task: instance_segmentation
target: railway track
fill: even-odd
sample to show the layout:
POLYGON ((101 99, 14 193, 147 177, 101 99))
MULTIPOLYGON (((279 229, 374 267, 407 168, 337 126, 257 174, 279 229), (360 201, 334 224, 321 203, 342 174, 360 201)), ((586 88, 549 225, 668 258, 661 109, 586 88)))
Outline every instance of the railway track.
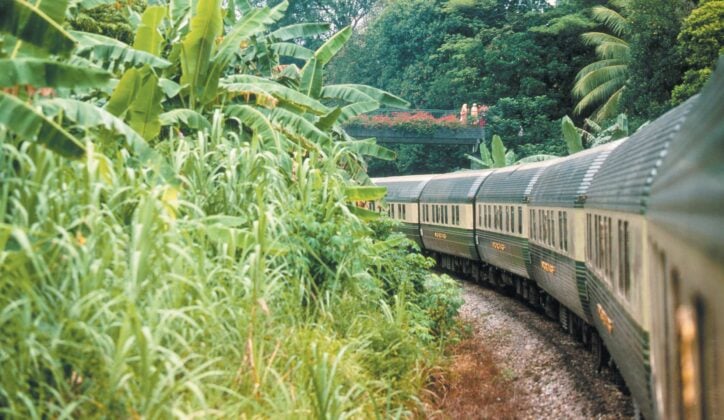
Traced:
MULTIPOLYGON (((632 400, 616 382, 614 374, 608 368, 596 374, 593 355, 561 329, 560 325, 534 309, 512 297, 506 296, 492 289, 455 277, 461 284, 465 301, 460 311, 461 318, 472 326, 473 339, 481 342, 490 355, 490 360, 497 365, 496 370, 505 380, 505 386, 513 387, 512 393, 516 411, 514 418, 635 418, 632 400)), ((495 418, 495 414, 482 410, 477 413, 463 413, 481 418, 495 418)), ((477 395, 481 401, 489 398, 484 395, 477 395)), ((446 417, 445 407, 441 407, 442 417, 446 417)), ((461 405, 450 400, 449 405, 461 405)))

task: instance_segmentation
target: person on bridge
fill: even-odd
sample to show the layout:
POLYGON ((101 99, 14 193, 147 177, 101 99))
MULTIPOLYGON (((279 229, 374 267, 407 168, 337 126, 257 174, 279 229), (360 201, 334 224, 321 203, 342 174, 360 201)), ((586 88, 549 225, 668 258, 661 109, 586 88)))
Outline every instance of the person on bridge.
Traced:
POLYGON ((464 124, 468 123, 467 122, 468 110, 467 103, 463 104, 460 113, 460 122, 464 124))
POLYGON ((471 109, 471 119, 473 124, 476 125, 477 125, 478 121, 478 117, 479 113, 478 107, 476 103, 474 103, 471 109))

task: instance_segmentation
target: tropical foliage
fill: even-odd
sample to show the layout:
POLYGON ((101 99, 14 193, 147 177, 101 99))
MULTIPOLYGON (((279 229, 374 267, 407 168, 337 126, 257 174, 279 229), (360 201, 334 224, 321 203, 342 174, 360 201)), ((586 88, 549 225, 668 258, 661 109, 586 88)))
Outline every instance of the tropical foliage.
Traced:
MULTIPOLYGON (((595 46, 598 60, 582 68, 577 75, 575 84, 573 88, 573 95, 579 100, 574 109, 574 113, 582 114, 593 109, 592 117, 593 121, 600 121, 614 115, 618 112, 628 76, 628 66, 630 59, 630 46, 626 39, 631 33, 628 21, 620 12, 614 9, 602 6, 592 8, 592 14, 595 20, 605 25, 609 32, 585 32, 582 37, 586 44, 595 46)), ((626 0, 617 3, 622 9, 627 4, 626 0)))
POLYGON ((81 417, 292 417, 403 416, 420 409, 416 398, 439 354, 437 341, 454 332, 454 315, 460 303, 456 286, 449 280, 428 273, 431 261, 410 251, 411 243, 392 231, 390 221, 364 221, 374 216, 350 203, 379 198, 384 191, 368 185, 364 156, 391 159, 394 155, 371 140, 353 141, 340 126, 342 121, 384 105, 400 107, 406 102, 381 90, 364 86, 323 85, 325 67, 349 38, 350 29, 343 29, 312 51, 290 41, 327 30, 327 25, 303 24, 268 29, 283 18, 287 4, 252 9, 246 1, 211 0, 156 2, 128 21, 133 29, 133 44, 106 35, 67 29, 64 19, 108 1, 0 0, 0 55, 0 363, 0 416, 12 418, 81 417), (278 65, 285 55, 303 61, 302 67, 278 65))
POLYGON ((677 38, 677 48, 680 54, 684 59, 686 70, 684 74, 682 83, 676 86, 672 92, 672 100, 674 105, 682 102, 695 94, 701 89, 711 73, 718 57, 724 54, 724 1, 718 0, 702 0, 697 8, 693 10, 683 23, 682 29, 677 38))

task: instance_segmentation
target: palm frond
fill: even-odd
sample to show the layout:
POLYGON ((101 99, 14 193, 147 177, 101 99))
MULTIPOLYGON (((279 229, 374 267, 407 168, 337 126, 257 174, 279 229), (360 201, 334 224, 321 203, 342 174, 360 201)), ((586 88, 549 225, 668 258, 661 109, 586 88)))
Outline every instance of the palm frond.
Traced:
POLYGON ((610 34, 602 32, 587 32, 583 34, 582 33, 581 38, 586 45, 599 45, 605 43, 619 44, 624 45, 629 45, 626 41, 620 38, 610 34))
POLYGON ((586 96, 602 85, 610 83, 621 85, 625 83, 628 73, 628 66, 621 64, 613 65, 600 67, 586 73, 576 80, 573 90, 574 97, 579 98, 586 96))
POLYGON ((609 28, 616 34, 620 36, 626 35, 628 33, 629 29, 628 23, 625 17, 615 10, 602 6, 597 6, 592 9, 592 15, 594 19, 602 23, 609 28))
POLYGON ((594 120, 601 121, 607 118, 611 117, 617 113, 620 107, 621 98, 625 89, 625 86, 621 86, 617 91, 613 93, 605 103, 595 112, 594 116, 594 120))

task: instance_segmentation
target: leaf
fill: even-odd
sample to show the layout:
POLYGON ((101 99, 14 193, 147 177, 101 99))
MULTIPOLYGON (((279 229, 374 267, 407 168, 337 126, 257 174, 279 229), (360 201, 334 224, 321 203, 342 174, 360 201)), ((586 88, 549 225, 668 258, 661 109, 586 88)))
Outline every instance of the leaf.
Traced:
POLYGON ((355 215, 361 219, 365 221, 370 221, 379 219, 381 217, 379 213, 358 207, 354 205, 350 204, 348 207, 351 213, 355 215))
POLYGON ((471 166, 472 169, 484 169, 488 168, 488 166, 484 164, 484 162, 480 159, 474 156, 468 154, 464 154, 466 158, 471 161, 472 165, 471 166))
POLYGON ((505 156, 506 150, 502 141, 501 137, 498 135, 494 135, 492 139, 492 146, 491 144, 493 163, 493 167, 498 168, 506 166, 506 160, 505 156))
POLYGON ((348 105, 342 108, 342 114, 338 122, 341 124, 359 115, 377 110, 380 105, 378 102, 372 101, 367 101, 365 102, 361 102, 348 105))
POLYGON ((331 25, 327 23, 302 23, 298 24, 294 24, 283 27, 272 32, 269 36, 280 41, 287 41, 299 38, 307 38, 323 34, 329 31, 331 27, 331 25))
POLYGON ((486 168, 490 168, 493 167, 494 163, 493 162, 492 155, 486 144, 481 144, 480 147, 480 152, 481 160, 486 168))
POLYGON ((279 43, 275 43, 270 45, 270 49, 275 53, 281 56, 296 58, 302 60, 307 60, 311 59, 315 55, 312 51, 304 47, 297 44, 291 43, 281 42, 279 43))
POLYGON ((178 95, 182 88, 180 85, 172 80, 164 78, 159 78, 159 86, 168 98, 172 98, 178 95))
POLYGON ((302 70, 300 85, 300 91, 306 96, 317 99, 320 97, 322 86, 322 82, 323 64, 315 58, 311 58, 305 65, 302 70))
POLYGON ((0 59, 0 87, 10 87, 28 85, 38 88, 42 87, 63 88, 81 88, 98 87, 107 83, 111 75, 105 71, 62 63, 45 59, 29 58, 17 58, 15 59, 0 59))
POLYGON ((235 118, 248 127, 256 134, 260 136, 262 140, 270 140, 276 143, 278 142, 278 136, 272 125, 271 121, 263 114, 259 111, 247 105, 232 105, 226 107, 224 111, 227 117, 235 118))
POLYGON ((82 127, 96 127, 100 126, 110 131, 116 132, 124 137, 128 146, 137 154, 147 153, 149 148, 144 139, 135 131, 119 118, 104 109, 97 107, 89 103, 72 99, 58 98, 44 100, 39 102, 45 113, 49 115, 57 115, 62 113, 63 117, 72 121, 82 127))
POLYGON ((164 96, 163 92, 158 86, 158 77, 147 68, 140 70, 141 76, 140 90, 141 94, 136 95, 130 106, 127 118, 129 125, 145 139, 150 140, 156 137, 160 132, 161 127, 160 116, 163 111, 161 103, 164 96))
POLYGON ((4 93, 0 90, 0 124, 23 139, 32 140, 63 156, 77 158, 84 154, 85 148, 81 141, 69 133, 61 126, 34 108, 15 97, 4 93))
POLYGON ((189 109, 174 109, 174 110, 161 114, 159 118, 162 126, 177 125, 183 124, 194 130, 202 130, 211 131, 211 125, 205 117, 197 112, 189 109))
POLYGON ((369 86, 353 84, 342 84, 338 85, 330 85, 323 87, 321 97, 329 99, 338 99, 350 102, 376 101, 382 105, 399 108, 409 108, 410 103, 401 98, 379 89, 369 86))
POLYGON ((319 129, 312 123, 298 114, 288 111, 282 108, 275 108, 270 115, 270 120, 286 133, 295 137, 309 140, 316 144, 325 144, 331 142, 329 135, 319 129))
POLYGON ((75 39, 61 26, 67 5, 67 0, 43 0, 32 3, 26 0, 0 0, 0 31, 9 33, 15 37, 47 51, 53 54, 68 55, 75 46, 75 39))
POLYGON ((387 192, 387 187, 369 186, 353 186, 351 187, 345 187, 345 194, 347 201, 370 201, 383 199, 387 192))
POLYGON ((341 50, 352 35, 352 30, 351 26, 347 26, 327 40, 314 54, 316 58, 323 67, 341 50))
POLYGON ((219 80, 234 56, 239 51, 242 40, 250 38, 263 30, 269 25, 275 23, 275 17, 278 11, 278 7, 286 8, 286 2, 283 2, 274 9, 264 8, 255 9, 249 13, 245 14, 242 18, 231 30, 224 38, 214 56, 205 82, 203 99, 205 103, 213 101, 217 94, 219 80))
POLYGON ((122 116, 128 109, 140 90, 141 84, 140 70, 136 69, 128 69, 125 73, 114 90, 108 102, 105 107, 107 111, 116 116, 122 116))
POLYGON ((567 145, 569 155, 576 153, 583 150, 582 138, 580 134, 574 124, 572 120, 567 115, 562 118, 561 125, 562 132, 567 145))
POLYGON ((191 21, 191 29, 182 42, 181 53, 181 64, 182 70, 181 85, 188 84, 191 90, 192 101, 203 96, 205 83, 210 67, 210 62, 215 41, 222 31, 223 27, 223 21, 221 13, 221 0, 198 0, 196 14, 191 21))
POLYGON ((122 42, 102 35, 76 31, 69 32, 79 41, 79 47, 74 54, 90 59, 95 62, 100 62, 103 68, 113 70, 120 64, 137 67, 144 65, 149 65, 158 69, 163 69, 168 67, 172 64, 164 59, 156 56, 148 52, 137 50, 122 42))
POLYGON ((389 161, 396 159, 396 153, 392 150, 377 144, 376 143, 375 139, 366 139, 362 140, 356 140, 345 143, 345 147, 360 155, 368 156, 379 159, 389 161))
POLYGON ((164 39, 158 29, 166 15, 166 7, 162 6, 148 6, 143 14, 141 24, 138 28, 135 37, 133 48, 137 50, 147 52, 156 56, 160 56, 161 50, 161 45, 164 39))
POLYGON ((334 125, 336 123, 342 112, 341 108, 337 107, 325 115, 320 118, 315 125, 321 130, 326 131, 330 130, 334 125))
POLYGON ((238 83, 222 84, 222 87, 229 92, 242 92, 261 93, 272 96, 277 99, 280 103, 284 103, 301 110, 310 112, 319 115, 325 115, 331 110, 320 102, 297 91, 267 79, 255 78, 252 76, 242 76, 242 77, 231 79, 241 81, 238 83))

